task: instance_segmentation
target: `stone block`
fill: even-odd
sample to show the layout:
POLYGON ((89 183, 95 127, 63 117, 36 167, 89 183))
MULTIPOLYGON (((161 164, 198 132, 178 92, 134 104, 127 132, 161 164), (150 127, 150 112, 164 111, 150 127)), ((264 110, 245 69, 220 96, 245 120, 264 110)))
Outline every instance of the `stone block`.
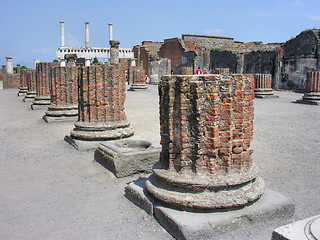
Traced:
POLYGON ((129 138, 120 140, 108 141, 102 142, 96 150, 94 156, 95 160, 112 172, 113 172, 116 177, 123 177, 128 176, 135 173, 147 171, 152 171, 152 166, 159 160, 161 148, 160 144, 154 142, 154 141, 141 138, 142 137, 134 136, 129 138))

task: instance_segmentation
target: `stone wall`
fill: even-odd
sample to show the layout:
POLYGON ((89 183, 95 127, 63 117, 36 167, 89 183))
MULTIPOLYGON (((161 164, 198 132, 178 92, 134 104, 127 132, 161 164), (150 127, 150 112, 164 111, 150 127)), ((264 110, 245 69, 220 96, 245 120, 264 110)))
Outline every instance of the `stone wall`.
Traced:
POLYGON ((201 48, 207 48, 209 49, 215 47, 230 47, 234 45, 235 43, 234 39, 233 38, 223 37, 211 36, 199 35, 195 35, 183 34, 182 37, 183 40, 186 41, 193 43, 198 47, 201 48))
POLYGON ((217 68, 229 68, 231 74, 232 73, 237 73, 237 53, 233 51, 227 50, 223 51, 217 50, 211 50, 210 55, 210 72, 215 72, 213 71, 217 68))
POLYGON ((171 75, 171 65, 169 60, 164 58, 159 59, 161 60, 155 61, 151 61, 150 64, 150 76, 153 84, 154 83, 158 83, 161 79, 162 76, 167 75, 171 75))
POLYGON ((280 83, 280 87, 286 89, 294 89, 298 91, 301 91, 305 89, 306 79, 306 73, 310 71, 320 71, 320 30, 318 29, 304 31, 294 38, 286 42, 283 47, 284 48, 283 65, 283 75, 280 83))

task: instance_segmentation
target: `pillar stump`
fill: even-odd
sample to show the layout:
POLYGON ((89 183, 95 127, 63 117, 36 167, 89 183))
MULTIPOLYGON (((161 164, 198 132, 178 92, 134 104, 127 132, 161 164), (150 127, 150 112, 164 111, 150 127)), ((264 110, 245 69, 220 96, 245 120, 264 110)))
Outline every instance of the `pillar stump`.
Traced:
POLYGON ((51 104, 51 100, 52 80, 52 71, 53 63, 43 62, 36 64, 36 85, 37 95, 31 106, 32 110, 36 107, 42 108, 46 108, 51 104))
POLYGON ((148 89, 148 86, 145 81, 145 77, 146 75, 142 65, 138 65, 140 66, 134 66, 129 68, 129 76, 132 77, 132 84, 129 90, 131 91, 140 90, 144 90, 148 89))
MULTIPOLYGON (((72 144, 77 149, 81 150, 81 145, 84 141, 89 142, 95 142, 93 146, 98 146, 99 142, 111 139, 125 138, 133 135, 134 131, 129 125, 130 124, 126 117, 124 109, 125 96, 125 79, 119 77, 119 64, 111 64, 99 64, 87 67, 81 67, 79 71, 79 86, 78 90, 79 96, 79 111, 78 120, 75 124, 75 128, 71 131, 70 136, 66 136, 65 140, 72 144)), ((92 148, 89 146, 84 146, 83 149, 92 148)))
POLYGON ((301 103, 315 105, 320 105, 320 72, 307 72, 306 81, 306 88, 305 93, 301 100, 297 100, 297 103, 301 103))
POLYGON ((78 118, 78 74, 79 68, 75 66, 70 66, 62 67, 58 66, 53 68, 52 73, 52 97, 50 106, 48 106, 48 109, 43 117, 44 121, 48 122, 51 121, 76 121, 78 118))
POLYGON ((226 75, 230 74, 230 69, 228 68, 215 68, 215 74, 226 74, 226 75))
POLYGON ((162 149, 159 162, 154 166, 152 175, 147 179, 140 178, 126 187, 125 196, 148 213, 153 215, 164 228, 176 239, 214 239, 221 234, 254 223, 263 223, 272 219, 288 219, 294 214, 294 205, 285 197, 280 194, 265 188, 264 182, 259 175, 258 169, 252 162, 250 143, 252 139, 254 110, 253 104, 254 96, 254 75, 209 75, 200 75, 184 76, 180 75, 164 76, 159 84, 160 120, 161 141, 162 149))
POLYGON ((250 144, 253 133, 253 116, 254 112, 253 103, 254 95, 251 87, 254 83, 253 75, 235 75, 231 76, 213 75, 203 76, 164 76, 159 86, 160 104, 160 123, 162 152, 159 166, 154 169, 154 173, 146 183, 146 188, 155 198, 172 206, 191 210, 232 208, 244 206, 257 200, 262 194, 264 190, 264 182, 258 175, 258 169, 252 162, 250 144))
POLYGON ((20 65, 17 65, 17 75, 18 73, 18 68, 19 66, 20 77, 19 90, 17 94, 19 97, 21 94, 26 95, 28 90, 26 78, 26 74, 24 74, 24 70, 27 70, 25 69, 20 70, 20 65))
POLYGON ((191 66, 184 66, 182 67, 181 68, 181 75, 193 75, 194 74, 193 67, 191 66))
POLYGON ((23 100, 25 102, 29 101, 33 101, 35 98, 37 94, 36 89, 36 70, 30 69, 26 69, 28 70, 25 70, 26 79, 28 91, 23 100))
POLYGON ((277 98, 280 96, 275 95, 271 87, 272 85, 272 75, 270 74, 254 74, 255 80, 255 87, 254 91, 255 95, 255 98, 277 98))

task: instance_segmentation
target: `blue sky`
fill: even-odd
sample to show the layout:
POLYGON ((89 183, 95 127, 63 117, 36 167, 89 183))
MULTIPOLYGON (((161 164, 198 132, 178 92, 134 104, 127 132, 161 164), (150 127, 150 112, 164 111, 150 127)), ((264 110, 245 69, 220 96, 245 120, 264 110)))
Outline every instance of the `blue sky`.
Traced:
POLYGON ((90 47, 108 47, 108 23, 113 22, 113 38, 120 41, 120 48, 130 48, 144 41, 162 41, 167 38, 179 37, 183 34, 193 34, 231 37, 239 41, 248 42, 252 41, 275 42, 284 42, 297 35, 302 31, 311 28, 320 28, 320 0, 192 0, 163 0, 159 1, 145 0, 48 0, 0 0, 0 18, 2 25, 0 39, 0 64, 5 65, 5 55, 13 56, 13 65, 20 64, 32 67, 35 57, 44 62, 53 60, 56 51, 60 44, 60 20, 65 20, 65 46, 85 46, 85 21, 89 21, 90 47))

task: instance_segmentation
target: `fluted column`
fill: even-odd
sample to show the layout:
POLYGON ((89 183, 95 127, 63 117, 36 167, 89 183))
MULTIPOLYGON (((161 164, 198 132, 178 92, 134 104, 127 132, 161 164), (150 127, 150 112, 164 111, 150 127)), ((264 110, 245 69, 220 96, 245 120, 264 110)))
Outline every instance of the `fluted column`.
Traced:
POLYGON ((85 22, 84 25, 85 23, 85 47, 88 48, 89 48, 89 22, 85 22))
POLYGON ((64 31, 64 21, 60 21, 60 47, 64 47, 65 46, 64 31))
POLYGON ((6 65, 7 73, 9 74, 13 74, 13 69, 12 56, 8 56, 4 57, 6 58, 6 65))
POLYGON ((33 101, 35 98, 37 93, 36 90, 36 70, 30 69, 26 69, 24 70, 20 70, 23 71, 26 78, 26 81, 28 90, 26 95, 23 101, 25 102, 28 101, 33 101))
POLYGON ((109 44, 112 39, 113 41, 113 24, 111 23, 107 24, 109 25, 109 44))
POLYGON ((162 152, 159 165, 154 167, 154 172, 146 183, 146 188, 153 197, 172 206, 191 210, 208 209, 223 209, 244 206, 260 198, 264 191, 264 182, 258 175, 258 169, 252 162, 250 143, 252 139, 254 110, 253 104, 254 96, 253 88, 254 82, 254 75, 242 75, 238 74, 225 76, 221 75, 163 76, 159 85, 160 123, 162 152))
POLYGON ((254 90, 256 99, 257 98, 276 98, 279 96, 275 95, 271 87, 272 85, 272 75, 270 74, 254 74, 255 80, 255 88, 254 90))
POLYGON ((230 69, 228 68, 216 68, 215 70, 215 74, 230 74, 230 69))
POLYGON ((305 93, 302 99, 297 101, 299 103, 303 103, 315 105, 320 105, 320 72, 316 72, 312 71, 314 72, 307 72, 306 79, 306 86, 305 93))

